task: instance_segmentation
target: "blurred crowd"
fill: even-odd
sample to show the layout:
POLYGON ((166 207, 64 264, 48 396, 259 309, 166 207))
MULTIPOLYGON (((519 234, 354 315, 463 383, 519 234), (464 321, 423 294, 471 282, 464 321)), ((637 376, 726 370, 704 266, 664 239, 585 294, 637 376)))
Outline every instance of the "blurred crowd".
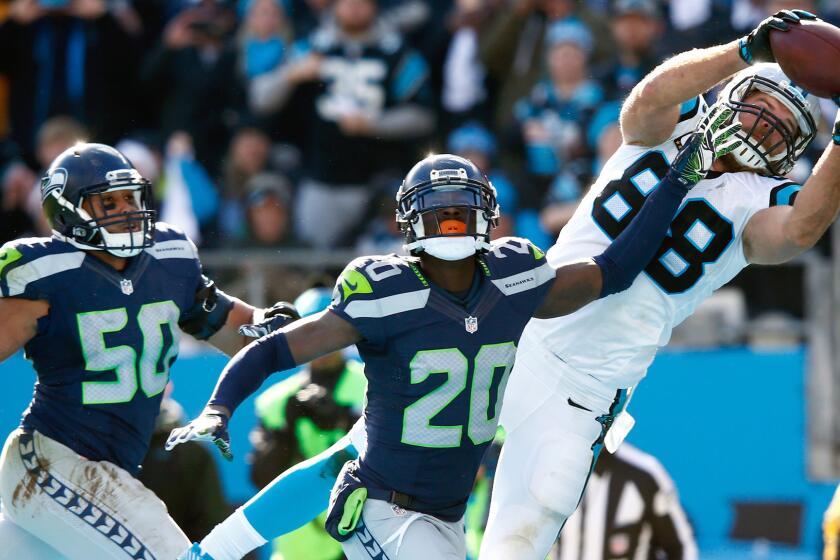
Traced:
MULTIPOLYGON (((115 144, 154 185, 160 217, 185 229, 203 247, 349 247, 370 253, 400 251, 401 240, 393 222, 393 196, 405 171, 426 152, 446 150, 471 158, 488 174, 498 191, 504 217, 498 235, 520 234, 546 247, 570 217, 580 196, 621 141, 616 122, 621 101, 639 80, 670 53, 735 39, 778 8, 799 7, 836 21, 838 3, 795 0, 345 0, 0 0, 0 241, 48 232, 40 214, 38 178, 51 159, 80 138, 115 144)), ((808 157, 794 173, 808 174, 808 157)))

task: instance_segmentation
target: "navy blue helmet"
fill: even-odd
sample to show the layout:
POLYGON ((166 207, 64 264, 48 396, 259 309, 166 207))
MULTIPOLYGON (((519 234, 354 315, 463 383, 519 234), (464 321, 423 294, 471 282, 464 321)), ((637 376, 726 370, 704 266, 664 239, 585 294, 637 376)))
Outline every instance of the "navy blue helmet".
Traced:
POLYGON ((151 187, 149 181, 143 178, 126 157, 114 148, 103 144, 89 143, 79 143, 60 154, 51 164, 41 182, 42 205, 46 216, 55 234, 60 238, 82 249, 91 250, 103 250, 120 257, 133 257, 153 244, 155 212, 147 207, 151 202, 151 187), (108 212, 112 205, 101 197, 107 192, 130 190, 133 197, 132 210, 127 212, 108 212), (87 201, 87 210, 82 206, 87 201))
POLYGON ((396 217, 399 228, 406 236, 406 249, 413 254, 424 252, 444 260, 460 260, 476 253, 489 250, 490 231, 497 226, 499 218, 499 206, 496 199, 496 190, 484 174, 470 160, 450 154, 440 154, 427 157, 416 164, 406 176, 397 194, 397 204, 396 217))

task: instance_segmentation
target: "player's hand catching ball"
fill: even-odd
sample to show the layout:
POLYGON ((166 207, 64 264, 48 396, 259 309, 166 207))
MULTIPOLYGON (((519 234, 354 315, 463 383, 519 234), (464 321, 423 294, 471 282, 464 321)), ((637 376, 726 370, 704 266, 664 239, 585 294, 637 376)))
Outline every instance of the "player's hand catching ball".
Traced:
POLYGON ((748 64, 763 62, 777 62, 772 50, 769 37, 771 30, 788 31, 791 25, 797 25, 803 20, 818 20, 817 16, 807 11, 795 9, 796 10, 782 10, 764 20, 752 31, 739 41, 739 53, 742 59, 748 64))
POLYGON ((283 301, 279 301, 271 307, 264 310, 262 315, 263 319, 252 324, 243 325, 238 328, 241 335, 253 338, 260 338, 300 318, 298 311, 293 304, 283 301))
POLYGON ((729 153, 741 145, 742 140, 734 135, 742 128, 741 122, 733 119, 733 110, 721 101, 711 107, 686 144, 677 155, 668 173, 688 189, 691 188, 704 178, 711 168, 714 160, 729 153))
POLYGON ((228 415, 216 410, 209 408, 203 411, 201 415, 184 426, 172 430, 165 444, 165 450, 170 451, 177 445, 190 441, 210 441, 219 448, 222 455, 229 461, 233 459, 230 443, 230 437, 228 431, 228 415))

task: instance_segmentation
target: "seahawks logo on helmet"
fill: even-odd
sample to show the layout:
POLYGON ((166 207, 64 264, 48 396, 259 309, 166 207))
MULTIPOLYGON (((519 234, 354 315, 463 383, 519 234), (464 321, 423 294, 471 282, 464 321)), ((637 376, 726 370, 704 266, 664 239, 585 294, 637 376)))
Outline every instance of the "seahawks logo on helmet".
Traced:
POLYGON ((42 178, 41 185, 41 195, 42 203, 50 195, 54 192, 59 191, 55 194, 59 195, 63 194, 64 189, 67 182, 67 178, 68 174, 66 169, 60 167, 55 169, 48 175, 42 178))

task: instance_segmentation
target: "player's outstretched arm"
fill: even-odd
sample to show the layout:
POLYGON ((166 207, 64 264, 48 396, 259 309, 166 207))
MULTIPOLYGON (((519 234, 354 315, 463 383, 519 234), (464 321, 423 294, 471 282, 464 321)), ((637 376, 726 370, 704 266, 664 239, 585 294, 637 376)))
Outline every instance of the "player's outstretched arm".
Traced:
POLYGON ((756 264, 776 264, 784 262, 813 247, 836 218, 840 207, 840 110, 838 110, 834 126, 833 137, 815 166, 812 174, 798 194, 794 206, 776 206, 764 209, 754 214, 746 224, 743 236, 744 252, 748 262, 756 264))
POLYGON ((38 319, 46 315, 49 310, 49 305, 46 301, 15 298, 1 298, 0 303, 0 315, 3 319, 0 323, 0 363, 17 352, 31 339, 36 335, 38 319))
POLYGON ((603 253, 588 261, 566 264, 557 269, 554 283, 542 306, 535 312, 535 317, 545 318, 569 314, 595 300, 627 289, 636 277, 653 258, 667 232, 669 226, 683 199, 690 189, 706 176, 715 158, 725 155, 740 145, 741 141, 733 135, 742 127, 738 121, 732 122, 733 111, 722 104, 716 104, 702 121, 689 141, 675 159, 665 177, 647 198, 640 212, 603 253))
POLYGON ((292 304, 282 301, 267 309, 256 308, 238 299, 227 294, 217 287, 213 281, 202 275, 195 296, 194 304, 182 314, 179 320, 179 326, 183 331, 200 340, 205 340, 225 353, 232 356, 248 344, 254 338, 258 338, 280 328, 286 324, 300 317, 292 304))
POLYGON ((362 337, 354 327, 334 313, 328 310, 300 320, 253 342, 236 354, 224 369, 208 404, 200 416, 185 426, 172 431, 166 443, 166 449, 171 450, 175 445, 192 440, 205 440, 214 442, 227 459, 232 459, 227 424, 229 418, 241 402, 257 390, 268 376, 275 371, 285 372, 299 365, 358 342, 362 337))
POLYGON ((723 45, 684 52, 662 63, 633 88, 622 108, 620 122, 624 142, 632 145, 655 146, 667 140, 678 121, 680 104, 708 91, 718 83, 754 62, 775 62, 770 46, 769 37, 770 30, 787 31, 791 25, 796 25, 803 19, 817 19, 812 14, 799 10, 785 10, 765 19, 749 34, 741 39, 723 45))

